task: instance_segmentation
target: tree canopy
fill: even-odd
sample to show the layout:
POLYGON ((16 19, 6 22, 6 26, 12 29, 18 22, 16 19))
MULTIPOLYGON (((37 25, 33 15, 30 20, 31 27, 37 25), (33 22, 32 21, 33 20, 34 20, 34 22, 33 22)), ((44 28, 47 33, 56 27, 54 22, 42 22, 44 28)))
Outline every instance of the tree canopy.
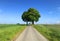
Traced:
POLYGON ((33 25, 35 21, 36 22, 37 22, 41 16, 40 16, 39 12, 35 9, 33 8, 29 8, 27 11, 23 12, 22 17, 22 19, 25 23, 26 21, 28 25, 28 22, 32 22, 33 25))

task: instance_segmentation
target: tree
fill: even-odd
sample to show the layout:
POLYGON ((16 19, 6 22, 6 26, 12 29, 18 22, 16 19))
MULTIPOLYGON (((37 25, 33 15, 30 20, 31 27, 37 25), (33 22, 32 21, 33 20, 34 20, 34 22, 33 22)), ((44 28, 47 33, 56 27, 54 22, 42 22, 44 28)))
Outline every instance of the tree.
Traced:
POLYGON ((28 24, 28 17, 27 19, 28 14, 27 16, 28 13, 25 11, 24 13, 23 11, 22 20, 28 24))
POLYGON ((33 8, 29 8, 28 11, 23 12, 22 18, 23 20, 24 21, 28 23, 28 22, 32 22, 33 25, 35 21, 36 22, 37 22, 41 16, 40 16, 39 12, 35 9, 33 8))
POLYGON ((20 23, 17 23, 17 25, 20 25, 20 23))

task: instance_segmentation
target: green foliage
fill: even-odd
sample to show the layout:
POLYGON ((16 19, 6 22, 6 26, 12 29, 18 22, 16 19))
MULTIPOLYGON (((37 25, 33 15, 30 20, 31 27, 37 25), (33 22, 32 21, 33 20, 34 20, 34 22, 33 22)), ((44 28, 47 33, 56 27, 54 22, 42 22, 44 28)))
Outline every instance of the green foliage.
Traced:
POLYGON ((60 25, 34 25, 35 28, 42 34, 51 41, 60 41, 60 25))
POLYGON ((26 22, 28 21, 28 17, 27 19, 28 13, 26 12, 24 12, 22 16, 23 21, 26 22))
POLYGON ((17 25, 20 25, 20 23, 17 23, 17 25))
POLYGON ((28 11, 23 12, 22 16, 22 20, 25 22, 35 22, 33 21, 37 22, 41 16, 40 16, 39 12, 35 9, 33 8, 29 8, 28 11))
POLYGON ((0 41, 11 41, 18 32, 22 32, 22 30, 26 27, 24 26, 11 24, 3 24, 5 25, 0 25, 0 41))

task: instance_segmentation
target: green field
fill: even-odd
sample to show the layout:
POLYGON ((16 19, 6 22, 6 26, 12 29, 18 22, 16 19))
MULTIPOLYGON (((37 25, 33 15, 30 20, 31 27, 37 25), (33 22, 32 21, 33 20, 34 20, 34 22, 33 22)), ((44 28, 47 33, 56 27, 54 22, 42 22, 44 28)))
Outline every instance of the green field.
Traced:
POLYGON ((34 29, 35 28, 44 36, 51 41, 60 41, 60 25, 55 25, 57 24, 51 25, 52 24, 48 25, 34 25, 34 29))
POLYGON ((24 24, 22 27, 22 25, 10 24, 0 24, 0 41, 10 41, 16 36, 18 32, 21 33, 25 28, 24 24))

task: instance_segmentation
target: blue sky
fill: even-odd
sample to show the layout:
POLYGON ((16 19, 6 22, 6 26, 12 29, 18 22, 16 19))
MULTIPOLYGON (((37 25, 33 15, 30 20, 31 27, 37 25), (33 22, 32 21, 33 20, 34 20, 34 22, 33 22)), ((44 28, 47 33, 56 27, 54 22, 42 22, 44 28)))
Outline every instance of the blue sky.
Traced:
POLYGON ((28 8, 32 8, 31 7, 36 9, 40 12, 41 16, 41 17, 37 23, 39 23, 40 25, 40 23, 44 24, 48 23, 49 24, 60 23, 60 0, 0 0, 0 23, 5 23, 3 24, 8 23, 8 24, 13 23, 13 24, 16 23, 26 23, 22 21, 21 16, 24 11, 28 10, 28 8))

